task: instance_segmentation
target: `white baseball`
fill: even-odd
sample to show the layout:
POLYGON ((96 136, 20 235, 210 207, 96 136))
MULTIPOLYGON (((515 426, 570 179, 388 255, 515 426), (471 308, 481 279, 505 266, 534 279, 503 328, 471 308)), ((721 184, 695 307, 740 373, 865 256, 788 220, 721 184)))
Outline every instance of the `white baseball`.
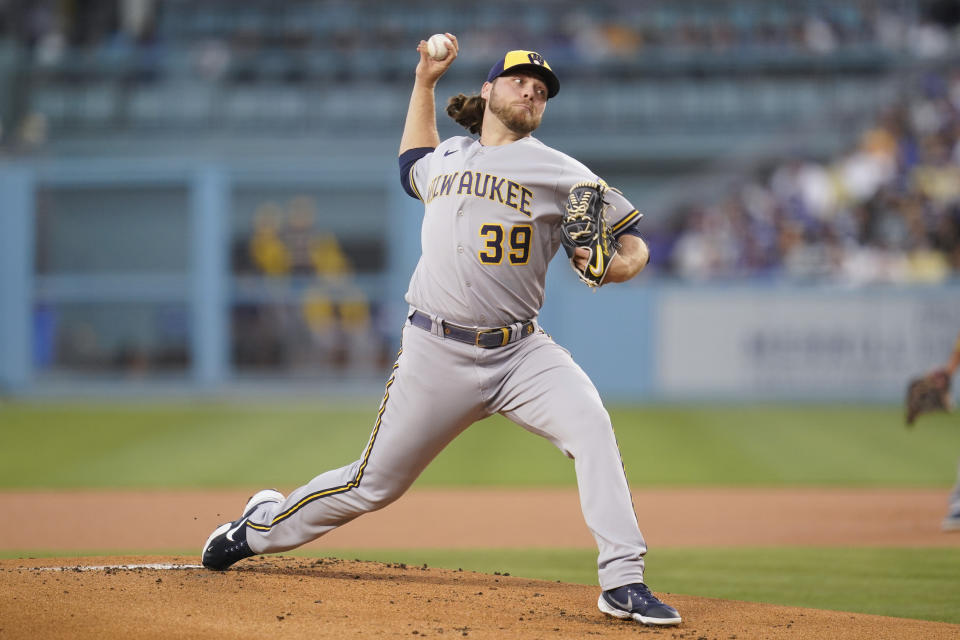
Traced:
POLYGON ((427 40, 427 52, 434 60, 442 60, 447 57, 448 49, 452 48, 452 42, 443 34, 434 34, 427 40))

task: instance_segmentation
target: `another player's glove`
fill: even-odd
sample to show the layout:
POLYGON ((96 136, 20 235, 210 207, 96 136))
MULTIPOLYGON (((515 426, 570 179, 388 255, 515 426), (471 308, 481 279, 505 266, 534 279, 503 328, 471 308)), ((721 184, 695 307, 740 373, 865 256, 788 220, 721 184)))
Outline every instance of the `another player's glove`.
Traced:
POLYGON ((939 411, 950 411, 952 407, 950 394, 951 376, 944 370, 936 370, 927 374, 911 379, 908 384, 905 403, 906 407, 906 426, 911 427, 916 419, 922 414, 939 411))
POLYGON ((576 248, 587 247, 591 253, 586 267, 582 272, 576 265, 571 255, 571 265, 582 281, 590 287, 596 287, 601 285, 613 258, 620 247, 606 221, 605 212, 608 204, 604 200, 605 194, 612 189, 602 180, 576 183, 570 190, 561 222, 562 242, 572 253, 576 248))

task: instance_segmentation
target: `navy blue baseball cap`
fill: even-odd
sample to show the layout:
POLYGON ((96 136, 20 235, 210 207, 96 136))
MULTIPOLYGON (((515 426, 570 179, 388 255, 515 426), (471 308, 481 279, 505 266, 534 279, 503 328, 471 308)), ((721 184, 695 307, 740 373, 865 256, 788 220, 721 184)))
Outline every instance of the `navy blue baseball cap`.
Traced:
POLYGON ((537 52, 522 50, 514 50, 506 53, 503 59, 497 62, 491 69, 486 80, 489 82, 511 71, 525 71, 533 73, 541 77, 547 86, 548 92, 548 98, 553 98, 559 91, 559 80, 544 58, 537 52))

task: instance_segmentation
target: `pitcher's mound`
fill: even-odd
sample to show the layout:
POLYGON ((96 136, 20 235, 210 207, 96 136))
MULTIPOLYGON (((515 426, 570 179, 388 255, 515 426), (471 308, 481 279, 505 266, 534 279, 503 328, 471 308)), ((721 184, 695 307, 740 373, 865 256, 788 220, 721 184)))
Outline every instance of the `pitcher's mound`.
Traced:
POLYGON ((243 561, 224 573, 197 568, 197 557, 137 557, 1 560, 0 570, 0 637, 95 639, 130 637, 145 638, 454 638, 521 640, 531 638, 633 638, 639 635, 669 639, 829 638, 833 639, 960 638, 960 625, 656 593, 679 610, 684 620, 680 627, 652 628, 603 616, 596 607, 597 587, 397 564, 274 556, 243 561))

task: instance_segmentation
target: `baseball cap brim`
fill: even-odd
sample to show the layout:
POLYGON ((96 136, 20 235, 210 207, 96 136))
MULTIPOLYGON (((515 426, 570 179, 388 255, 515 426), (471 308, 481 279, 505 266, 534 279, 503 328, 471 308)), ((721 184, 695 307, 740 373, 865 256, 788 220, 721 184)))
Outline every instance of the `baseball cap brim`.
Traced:
POLYGON ((553 98, 559 91, 559 80, 544 58, 537 52, 522 50, 515 50, 507 53, 502 60, 498 61, 491 69, 488 75, 487 81, 491 82, 498 77, 511 72, 529 72, 537 75, 547 84, 548 98, 553 98))

